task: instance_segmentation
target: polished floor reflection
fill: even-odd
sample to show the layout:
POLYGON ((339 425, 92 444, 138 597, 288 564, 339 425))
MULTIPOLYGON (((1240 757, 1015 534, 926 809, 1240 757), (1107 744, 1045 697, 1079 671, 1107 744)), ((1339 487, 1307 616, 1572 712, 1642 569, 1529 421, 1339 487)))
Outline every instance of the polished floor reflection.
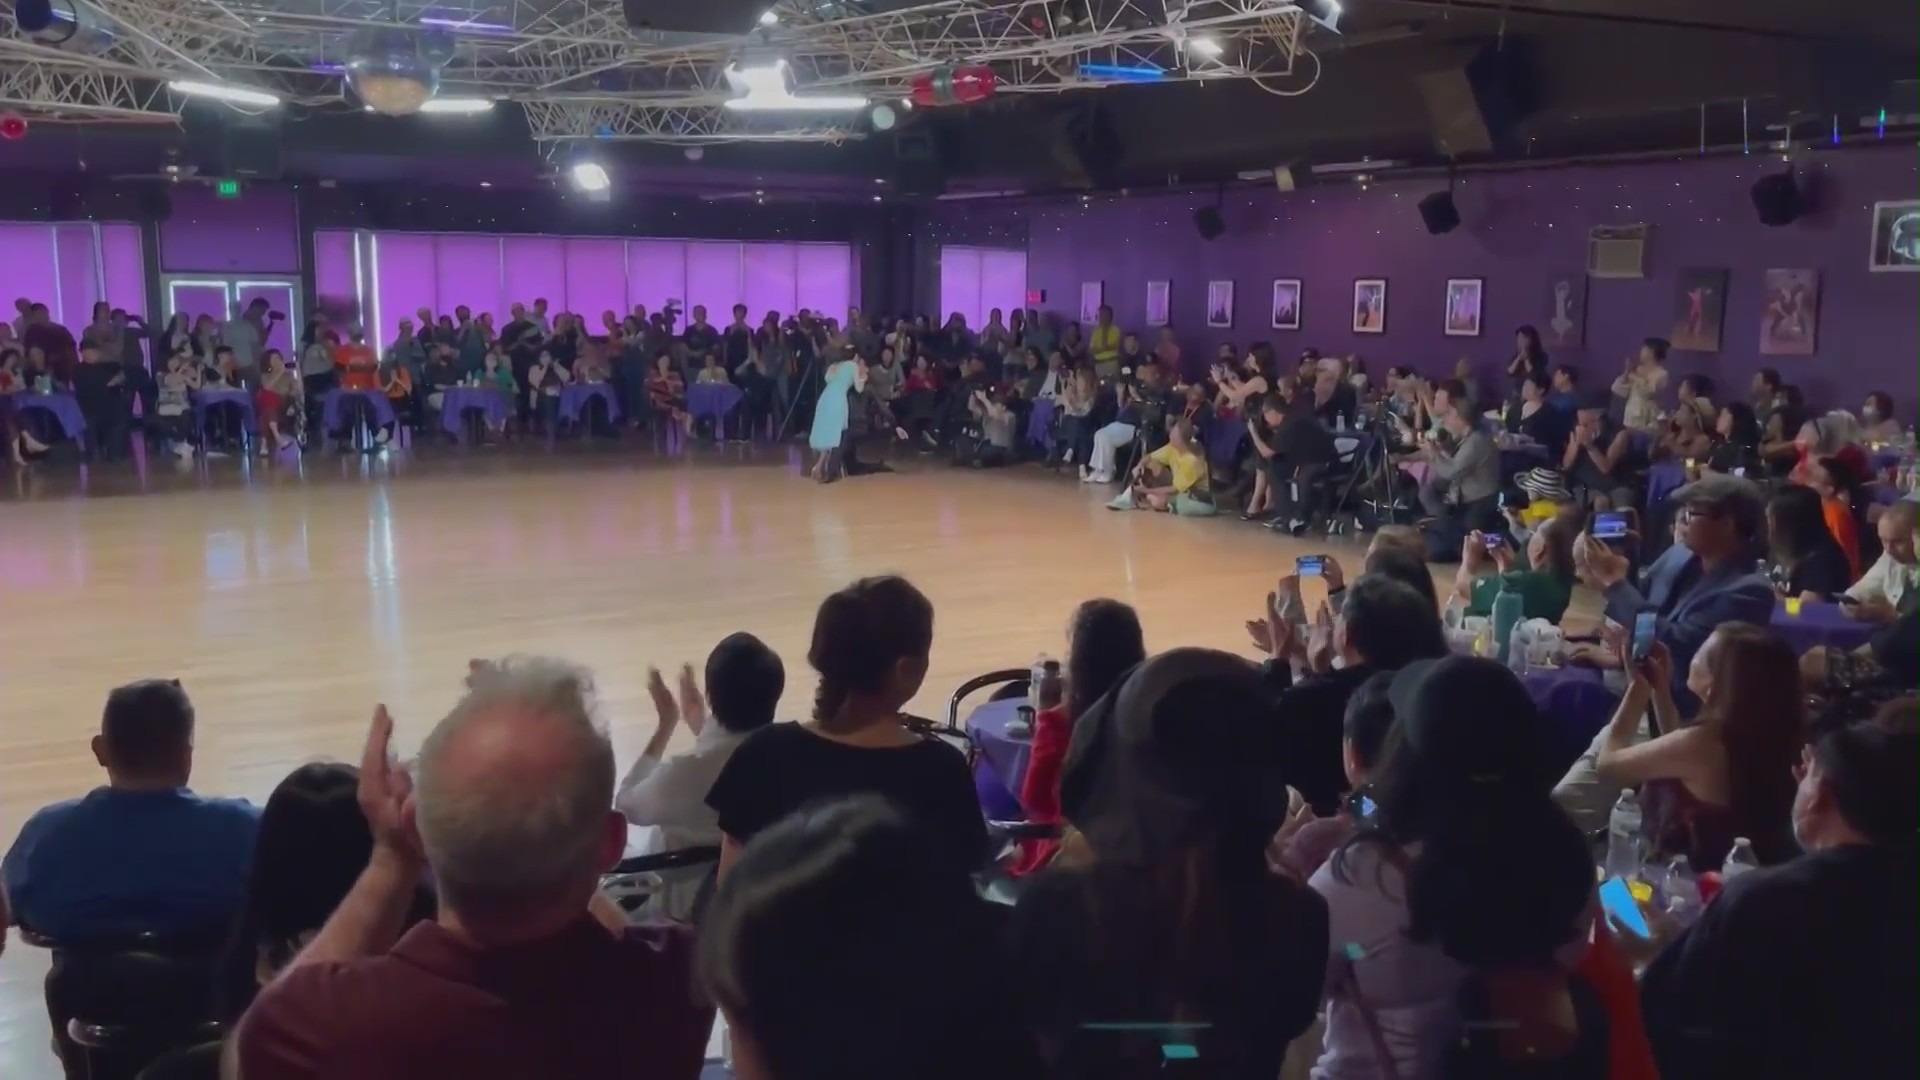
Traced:
MULTIPOLYGON (((195 785, 204 791, 261 797, 297 763, 354 755, 376 702, 392 708, 402 744, 415 744, 456 697, 467 658, 516 651, 559 653, 595 668, 622 761, 639 750, 652 723, 643 688, 646 668, 699 660, 721 635, 745 628, 765 638, 789 663, 785 714, 803 715, 814 689, 803 659, 820 597, 860 574, 904 572, 935 600, 937 619, 932 671, 915 709, 941 716, 953 686, 972 675, 1063 650, 1063 625, 1077 601, 1105 594, 1140 606, 1152 648, 1181 643, 1244 648, 1243 621, 1305 546, 1228 519, 1201 521, 1105 510, 1106 494, 1033 469, 977 473, 907 462, 904 471, 819 487, 803 477, 797 451, 696 450, 690 461, 632 451, 512 451, 445 451, 375 460, 323 456, 302 464, 150 461, 147 470, 50 468, 0 479, 0 843, 8 843, 34 807, 82 792, 102 779, 86 746, 108 688, 144 675, 182 678, 199 708, 195 785)), ((53 1075, 37 986, 45 958, 13 942, 0 960, 0 1076, 29 1080, 53 1075)))

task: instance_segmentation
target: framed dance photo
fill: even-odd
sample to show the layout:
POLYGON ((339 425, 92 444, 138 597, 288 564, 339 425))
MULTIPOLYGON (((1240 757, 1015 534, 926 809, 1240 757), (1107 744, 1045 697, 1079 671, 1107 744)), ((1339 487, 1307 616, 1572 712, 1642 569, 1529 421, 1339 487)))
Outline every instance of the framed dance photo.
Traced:
POLYGON ((1271 328, 1279 330, 1300 330, 1301 323, 1302 282, 1298 279, 1275 279, 1272 284, 1272 305, 1271 328))
POLYGON ((1090 281, 1081 283, 1079 301, 1079 322, 1089 328, 1098 322, 1099 310, 1104 304, 1104 283, 1100 281, 1090 281))
POLYGON ((1547 318, 1542 331, 1543 344, 1548 349, 1575 347, 1583 345, 1588 279, 1584 269, 1556 274, 1549 277, 1547 318))
POLYGON ((1207 303, 1207 326, 1212 327, 1231 327, 1233 323, 1234 282, 1230 280, 1217 280, 1208 282, 1207 303))
POLYGON ((1812 355, 1815 351, 1819 290, 1818 271, 1811 269, 1770 269, 1765 272, 1759 350, 1762 355, 1812 355))
POLYGON ((1383 278, 1364 278, 1353 281, 1353 313, 1351 331, 1357 334, 1383 334, 1385 329, 1387 290, 1387 280, 1383 278))
POLYGON ((1678 272, 1675 287, 1675 315, 1669 338, 1672 347, 1678 350, 1717 354, 1721 348, 1723 319, 1730 271, 1723 268, 1685 268, 1678 272))
POLYGON ((1920 272, 1920 201, 1877 201, 1873 207, 1869 270, 1873 272, 1920 272))
POLYGON ((1170 324, 1170 282, 1165 280, 1149 280, 1146 285, 1146 301, 1145 324, 1150 327, 1164 327, 1170 324))
POLYGON ((1484 278, 1460 278, 1447 280, 1444 326, 1444 335, 1452 337, 1478 337, 1481 333, 1484 278))

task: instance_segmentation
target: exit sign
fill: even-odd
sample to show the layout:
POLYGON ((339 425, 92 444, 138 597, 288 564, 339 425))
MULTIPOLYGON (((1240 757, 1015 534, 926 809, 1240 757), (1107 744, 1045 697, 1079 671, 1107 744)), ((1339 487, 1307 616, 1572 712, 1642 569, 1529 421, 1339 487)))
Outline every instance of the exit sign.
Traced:
POLYGON ((241 193, 241 186, 239 181, 234 179, 219 179, 215 185, 216 195, 221 198, 239 198, 241 193))

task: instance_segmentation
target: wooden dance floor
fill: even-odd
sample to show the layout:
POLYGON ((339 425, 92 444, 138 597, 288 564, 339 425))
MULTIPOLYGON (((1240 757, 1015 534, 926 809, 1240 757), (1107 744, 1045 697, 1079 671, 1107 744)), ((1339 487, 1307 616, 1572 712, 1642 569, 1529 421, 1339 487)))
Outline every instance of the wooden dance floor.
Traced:
MULTIPOLYGON (((784 657, 789 675, 782 716, 803 718, 814 686, 805 658, 814 611, 823 595, 858 576, 899 571, 932 596, 937 620, 931 671, 914 711, 941 717, 953 687, 974 674, 1063 653, 1065 620, 1079 600, 1109 595, 1140 607, 1150 649, 1190 643, 1247 652, 1243 624, 1296 555, 1329 549, 1224 519, 1198 521, 1104 509, 1110 492, 1030 468, 976 473, 908 460, 901 472, 818 486, 805 478, 798 450, 695 449, 687 460, 626 448, 426 452, 389 461, 315 456, 304 465, 151 462, 146 470, 50 468, 0 477, 0 842, 8 845, 31 810, 104 782, 87 746, 107 690, 149 675, 182 678, 199 710, 194 787, 262 799, 291 768, 314 758, 354 759, 375 703, 392 708, 403 750, 415 745, 457 697, 468 659, 528 650, 572 658, 595 670, 623 769, 654 722, 643 688, 647 667, 699 663, 715 640, 737 629, 759 634, 784 657)), ((12 940, 0 962, 0 1077, 31 1080, 55 1075, 38 987, 46 957, 12 940)), ((1334 547, 1357 570, 1356 548, 1334 547)))

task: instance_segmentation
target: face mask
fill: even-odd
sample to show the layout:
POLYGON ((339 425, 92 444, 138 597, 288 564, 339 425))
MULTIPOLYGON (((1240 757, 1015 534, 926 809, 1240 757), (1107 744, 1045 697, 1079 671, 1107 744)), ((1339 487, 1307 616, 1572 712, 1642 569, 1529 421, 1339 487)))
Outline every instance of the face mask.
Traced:
POLYGON ((1877 421, 1880 417, 1879 410, 1876 406, 1870 405, 1863 406, 1861 416, 1868 421, 1877 421))

